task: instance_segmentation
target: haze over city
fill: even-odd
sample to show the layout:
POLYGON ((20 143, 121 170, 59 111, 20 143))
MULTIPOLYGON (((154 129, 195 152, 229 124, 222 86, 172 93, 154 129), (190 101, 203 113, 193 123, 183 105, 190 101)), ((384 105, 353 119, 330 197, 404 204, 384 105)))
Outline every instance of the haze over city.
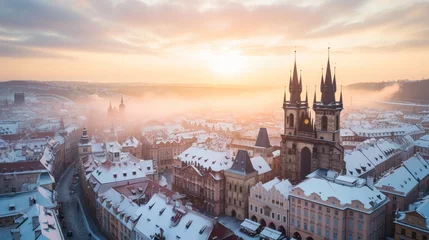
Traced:
POLYGON ((53 240, 362 240, 427 240, 429 236, 429 34, 429 1, 368 0, 96 0, 0 0, 0 240, 48 239, 53 240))

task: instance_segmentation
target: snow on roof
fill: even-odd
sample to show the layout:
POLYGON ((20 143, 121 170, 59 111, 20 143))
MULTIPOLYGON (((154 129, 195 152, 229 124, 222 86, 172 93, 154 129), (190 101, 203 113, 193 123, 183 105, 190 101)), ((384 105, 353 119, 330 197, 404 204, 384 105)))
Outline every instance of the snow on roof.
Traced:
POLYGON ((270 227, 265 227, 261 233, 259 235, 264 238, 269 239, 279 239, 281 237, 282 233, 273 229, 269 228, 270 227))
POLYGON ((140 162, 131 157, 129 153, 122 153, 120 161, 107 161, 99 165, 91 174, 100 184, 112 183, 114 182, 127 181, 135 179, 142 178, 146 177, 146 170, 142 170, 142 168, 137 164, 141 164, 140 162))
POLYGON ((121 194, 117 191, 112 188, 107 191, 101 194, 100 198, 97 200, 101 205, 105 209, 119 221, 119 222, 130 230, 132 230, 134 224, 138 217, 137 212, 139 206, 130 199, 121 194))
POLYGON ((426 141, 429 141, 429 134, 427 134, 423 136, 418 140, 426 141))
POLYGON ((54 210, 46 208, 36 203, 26 210, 21 217, 15 219, 15 222, 19 225, 10 232, 19 231, 21 236, 20 237, 21 240, 29 240, 38 239, 42 240, 59 239, 64 239, 61 227, 59 223, 54 210), (40 230, 40 235, 36 231, 40 230))
POLYGON ((392 194, 404 196, 407 196, 409 192, 413 189, 418 185, 417 181, 407 169, 403 165, 392 172, 387 174, 378 180, 378 181, 375 185, 379 190, 383 191, 387 191, 392 194))
POLYGON ((258 175, 262 175, 263 174, 271 171, 272 170, 268 163, 266 161, 262 156, 256 156, 258 157, 253 157, 250 159, 253 167, 257 172, 258 170, 258 175))
POLYGON ((17 134, 18 132, 19 126, 19 122, 3 121, 4 122, 0 122, 0 135, 8 135, 17 134))
POLYGON ((353 151, 345 151, 344 158, 345 163, 346 161, 346 166, 347 174, 349 175, 356 176, 360 176, 373 169, 374 167, 373 163, 360 151, 355 151, 357 150, 353 151))
POLYGON ((260 224, 251 220, 246 218, 240 225, 240 227, 247 229, 251 231, 256 231, 260 226, 260 224))
POLYGON ((8 193, 0 195, 0 218, 11 216, 19 215, 31 206, 30 203, 30 199, 35 199, 38 204, 47 208, 53 208, 57 205, 54 203, 53 196, 52 192, 42 187, 37 187, 37 189, 35 190, 24 192, 19 192, 14 194, 8 193))
POLYGON ((275 178, 267 182, 262 185, 263 186, 265 190, 269 190, 270 189, 275 185, 279 183, 280 181, 276 176, 275 178))
POLYGON ((233 165, 232 158, 232 150, 228 149, 225 151, 216 151, 209 149, 202 148, 200 147, 192 146, 179 155, 178 159, 183 162, 189 162, 193 165, 198 163, 205 168, 211 168, 212 170, 217 172, 229 169, 233 165))
POLYGON ((166 239, 172 239, 201 240, 208 239, 214 227, 214 223, 211 219, 200 214, 180 204, 180 201, 174 201, 169 200, 167 204, 167 198, 160 194, 154 194, 147 204, 140 207, 138 211, 141 215, 134 229, 139 235, 139 233, 143 235, 148 239, 155 234, 159 234, 161 227, 164 231, 164 235, 166 239))
POLYGON ((403 166, 415 177, 417 181, 420 181, 424 179, 429 173, 429 167, 427 162, 419 155, 417 154, 403 162, 403 166))
POLYGON ((54 158, 52 152, 52 151, 49 147, 45 147, 44 152, 41 158, 40 157, 40 161, 46 169, 50 172, 52 171, 52 169, 54 158))
MULTIPOLYGON (((298 195, 293 194, 297 189, 301 189, 304 192, 305 196, 310 196, 311 194, 315 194, 319 196, 323 201, 327 201, 329 197, 335 198, 339 200, 342 207, 346 207, 351 204, 353 200, 359 201, 363 204, 366 209, 372 209, 373 207, 377 207, 381 204, 385 203, 387 199, 385 195, 381 193, 378 189, 374 188, 372 189, 365 185, 361 186, 352 186, 340 184, 335 182, 324 179, 318 178, 309 178, 300 183, 294 187, 290 194, 296 197, 301 197, 298 195)), ((351 208, 355 208, 352 205, 351 208)))
POLYGON ((92 153, 101 153, 105 152, 104 143, 93 143, 91 149, 92 149, 92 153))
POLYGON ((128 137, 122 144, 122 147, 132 147, 136 148, 139 147, 140 143, 140 141, 138 141, 135 137, 131 136, 132 137, 128 137))
POLYGON ((280 150, 276 150, 272 152, 273 156, 273 157, 277 157, 280 156, 281 152, 280 150))
POLYGON ((371 170, 376 166, 382 163, 388 159, 400 149, 400 146, 393 141, 381 139, 377 140, 371 139, 367 140, 361 144, 354 150, 345 152, 344 159, 346 163, 347 175, 360 176, 371 170))
POLYGON ((355 136, 355 133, 349 129, 340 129, 340 136, 343 137, 351 136, 355 136))
POLYGON ((429 141, 420 139, 414 142, 414 144, 415 146, 423 148, 429 148, 429 141))
POLYGON ((395 222, 396 223, 398 223, 402 225, 407 225, 413 228, 414 228, 414 226, 418 228, 421 228, 421 226, 414 225, 403 221, 407 213, 415 212, 422 216, 422 217, 426 219, 426 228, 429 228, 429 196, 427 196, 422 199, 409 205, 409 210, 404 212, 399 212, 399 216, 395 222))

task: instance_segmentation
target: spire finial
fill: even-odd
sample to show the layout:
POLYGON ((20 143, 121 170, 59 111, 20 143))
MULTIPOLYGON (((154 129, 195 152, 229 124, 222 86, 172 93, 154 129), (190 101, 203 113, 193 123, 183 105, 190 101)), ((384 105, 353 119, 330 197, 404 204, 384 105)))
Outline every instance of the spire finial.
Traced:
POLYGON ((330 47, 328 42, 328 59, 329 61, 330 53, 330 47))
POLYGON ((317 85, 315 85, 315 88, 313 101, 314 105, 316 102, 316 95, 317 89, 317 85))
POLYGON ((296 61, 296 45, 295 47, 294 53, 295 57, 295 63, 296 61))
POLYGON ((308 87, 306 84, 306 97, 305 101, 308 106, 308 87))

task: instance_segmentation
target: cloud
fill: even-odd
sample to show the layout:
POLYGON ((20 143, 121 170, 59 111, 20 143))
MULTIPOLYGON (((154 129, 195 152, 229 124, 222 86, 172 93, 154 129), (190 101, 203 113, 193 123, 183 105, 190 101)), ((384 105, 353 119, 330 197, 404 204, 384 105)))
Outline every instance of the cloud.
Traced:
MULTIPOLYGON (((0 36, 13 37, 19 36, 21 40, 7 42, 10 56, 13 48, 17 52, 26 50, 35 57, 39 52, 41 57, 45 56, 43 52, 53 51, 57 49, 88 52, 104 52, 161 55, 180 49, 195 48, 202 46, 224 45, 239 40, 237 47, 242 49, 242 52, 251 55, 283 55, 289 53, 298 41, 304 41, 334 38, 348 34, 377 29, 387 33, 384 37, 380 36, 379 45, 390 45, 383 42, 389 34, 411 33, 407 39, 402 39, 402 46, 406 48, 414 43, 426 46, 427 35, 416 34, 425 30, 428 21, 429 3, 412 1, 404 7, 393 7, 380 12, 374 11, 364 16, 359 16, 372 1, 321 0, 316 2, 290 1, 274 1, 270 4, 263 4, 257 1, 250 2, 219 0, 210 2, 199 0, 175 0, 150 3, 140 0, 125 0, 121 1, 105 0, 82 0, 78 1, 66 0, 57 1, 39 0, 15 0, 13 1, 0 1, 0 36), (271 37, 280 39, 273 44, 267 44, 259 39, 264 37, 271 37)), ((305 50, 309 47, 303 45, 301 49, 305 50)), ((17 57, 26 55, 21 52, 17 57)), ((357 48, 364 47, 362 43, 357 48)))

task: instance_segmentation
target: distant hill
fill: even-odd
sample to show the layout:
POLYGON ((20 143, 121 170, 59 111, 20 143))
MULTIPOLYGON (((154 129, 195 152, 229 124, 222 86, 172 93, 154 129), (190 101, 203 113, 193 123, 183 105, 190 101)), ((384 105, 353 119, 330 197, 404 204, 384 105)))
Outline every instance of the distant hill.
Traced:
POLYGON ((380 91, 386 87, 396 84, 400 85, 399 86, 399 90, 392 95, 392 99, 400 100, 405 101, 411 101, 415 100, 416 101, 429 102, 429 79, 424 79, 426 80, 406 81, 387 82, 369 83, 358 83, 349 85, 345 88, 349 90, 366 91, 380 91))

